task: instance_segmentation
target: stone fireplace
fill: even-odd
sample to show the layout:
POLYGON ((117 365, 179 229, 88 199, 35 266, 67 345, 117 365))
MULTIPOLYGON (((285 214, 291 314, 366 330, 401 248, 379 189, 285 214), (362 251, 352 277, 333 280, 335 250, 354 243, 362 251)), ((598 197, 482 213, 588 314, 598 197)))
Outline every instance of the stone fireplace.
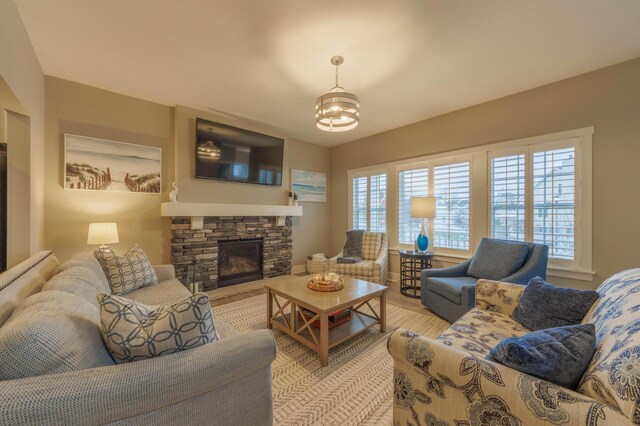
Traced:
POLYGON ((292 217, 288 216, 280 221, 278 217, 258 216, 235 216, 231 217, 213 216, 204 216, 201 229, 193 229, 191 217, 172 217, 171 234, 171 259, 176 271, 176 276, 183 284, 188 285, 194 277, 202 290, 211 290, 222 286, 235 284, 255 279, 268 278, 291 273, 292 248, 292 217))

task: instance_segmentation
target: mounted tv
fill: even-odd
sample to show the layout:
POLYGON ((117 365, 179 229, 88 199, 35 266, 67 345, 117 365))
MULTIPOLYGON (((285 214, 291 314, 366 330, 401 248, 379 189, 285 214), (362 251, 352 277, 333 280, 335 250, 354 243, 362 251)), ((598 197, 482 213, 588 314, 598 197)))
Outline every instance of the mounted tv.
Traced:
POLYGON ((197 117, 196 122, 195 173, 196 178, 267 185, 282 186, 282 181, 284 146, 284 139, 279 138, 202 119, 197 117))

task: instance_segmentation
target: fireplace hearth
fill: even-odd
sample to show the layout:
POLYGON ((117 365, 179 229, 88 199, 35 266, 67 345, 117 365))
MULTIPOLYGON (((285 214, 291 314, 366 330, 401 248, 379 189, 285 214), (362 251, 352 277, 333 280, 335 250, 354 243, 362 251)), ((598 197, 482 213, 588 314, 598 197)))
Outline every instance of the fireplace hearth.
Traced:
POLYGON ((222 287, 254 280, 262 279, 262 255, 263 241, 261 237, 260 239, 248 239, 238 240, 218 241, 218 286, 222 287))

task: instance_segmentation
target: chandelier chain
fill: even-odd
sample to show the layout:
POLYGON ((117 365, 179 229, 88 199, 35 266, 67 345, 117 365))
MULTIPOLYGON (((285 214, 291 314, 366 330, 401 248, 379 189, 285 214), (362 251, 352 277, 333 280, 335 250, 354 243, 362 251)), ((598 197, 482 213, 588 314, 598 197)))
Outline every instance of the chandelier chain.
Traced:
POLYGON ((339 65, 336 65, 335 76, 335 87, 339 87, 339 69, 338 71, 339 65))

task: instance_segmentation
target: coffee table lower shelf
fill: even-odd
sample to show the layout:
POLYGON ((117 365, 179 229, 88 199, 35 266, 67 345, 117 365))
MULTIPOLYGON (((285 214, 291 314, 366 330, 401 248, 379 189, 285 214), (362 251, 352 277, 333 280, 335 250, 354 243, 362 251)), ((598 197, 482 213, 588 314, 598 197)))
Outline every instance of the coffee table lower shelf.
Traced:
MULTIPOLYGON (((328 330, 328 349, 334 347, 348 339, 361 333, 374 326, 379 325, 379 321, 375 318, 369 316, 358 312, 352 312, 350 320, 342 324, 336 326, 328 330)), ((316 352, 320 352, 320 329, 311 326, 315 333, 318 344, 316 344, 308 328, 305 328, 297 334, 288 326, 283 317, 278 317, 271 320, 271 326, 284 332, 297 340, 316 352)), ((301 319, 296 319, 294 326, 296 330, 304 324, 301 319)), ((290 315, 287 315, 288 319, 290 322, 290 315)))

